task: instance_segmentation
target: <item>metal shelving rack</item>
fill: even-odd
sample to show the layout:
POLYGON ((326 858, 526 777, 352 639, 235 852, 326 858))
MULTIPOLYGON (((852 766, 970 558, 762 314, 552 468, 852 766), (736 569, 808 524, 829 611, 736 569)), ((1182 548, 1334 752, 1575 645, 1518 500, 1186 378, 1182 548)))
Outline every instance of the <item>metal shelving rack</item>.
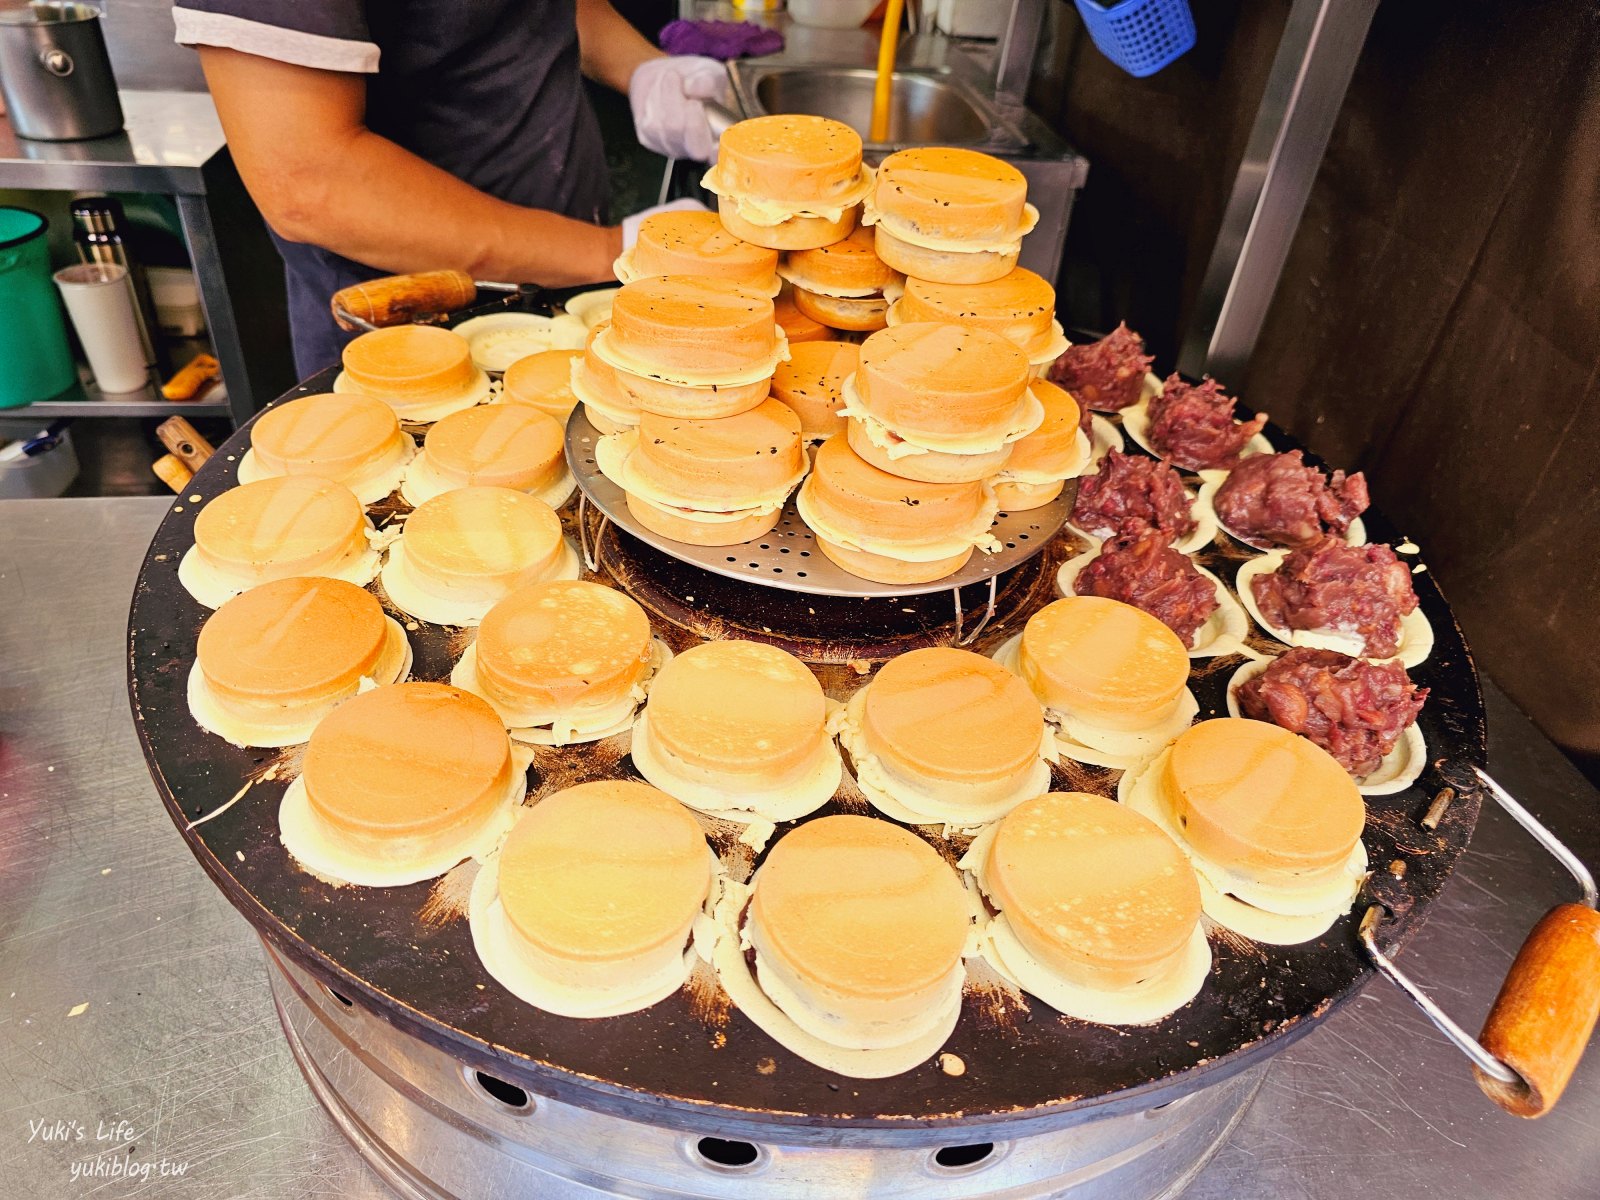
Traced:
POLYGON ((63 417, 75 418, 116 416, 138 418, 161 417, 175 415, 231 418, 236 426, 250 414, 236 412, 231 393, 223 400, 168 401, 153 384, 139 392, 119 394, 102 393, 92 382, 81 382, 51 399, 23 406, 0 409, 0 420, 8 421, 17 418, 36 418, 47 421, 63 417))
POLYGON ((166 193, 175 199, 214 353, 221 364, 226 400, 168 401, 153 385, 138 393, 106 395, 84 382, 58 396, 31 405, 0 410, 0 417, 94 417, 225 416, 237 426, 291 382, 276 378, 272 365, 286 359, 287 330, 284 322, 265 318, 240 321, 234 295, 257 295, 276 265, 259 219, 237 176, 211 98, 206 93, 122 90, 125 130, 112 136, 76 142, 36 142, 17 137, 7 118, 0 113, 0 187, 29 190, 166 193), (226 229, 225 242, 219 242, 218 229, 226 229))

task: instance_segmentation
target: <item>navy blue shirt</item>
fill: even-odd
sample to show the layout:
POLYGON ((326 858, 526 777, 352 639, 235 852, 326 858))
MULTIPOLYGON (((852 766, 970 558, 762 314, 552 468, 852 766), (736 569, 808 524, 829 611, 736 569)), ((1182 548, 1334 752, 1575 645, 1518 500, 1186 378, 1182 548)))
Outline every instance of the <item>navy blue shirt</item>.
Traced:
MULTIPOLYGON (((508 202, 601 223, 607 218, 608 178, 598 122, 584 92, 579 62, 574 0, 312 0, 175 0, 174 19, 180 44, 221 46, 306 67, 369 74, 366 126, 480 190, 508 202)), ((348 337, 335 326, 327 305, 334 290, 387 273, 314 246, 275 240, 285 262, 297 370, 302 378, 336 362, 348 337)))

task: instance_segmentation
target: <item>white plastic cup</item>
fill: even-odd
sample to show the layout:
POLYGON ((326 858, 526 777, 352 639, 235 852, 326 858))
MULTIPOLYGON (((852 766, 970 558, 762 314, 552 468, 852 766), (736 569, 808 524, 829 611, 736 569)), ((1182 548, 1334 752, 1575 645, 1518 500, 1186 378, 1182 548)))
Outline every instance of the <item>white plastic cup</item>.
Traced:
POLYGON ((53 276, 101 393, 118 394, 142 391, 151 383, 127 269, 119 264, 85 263, 60 269, 53 276))

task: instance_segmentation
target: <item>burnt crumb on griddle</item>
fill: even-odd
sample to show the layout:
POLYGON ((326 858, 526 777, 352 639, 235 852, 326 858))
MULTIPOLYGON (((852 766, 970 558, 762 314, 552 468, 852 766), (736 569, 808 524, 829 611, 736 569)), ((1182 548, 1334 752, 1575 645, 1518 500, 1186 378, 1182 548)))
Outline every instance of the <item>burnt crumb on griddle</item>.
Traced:
POLYGON ((1238 669, 1243 654, 1218 655, 1202 659, 1191 660, 1191 679, 1203 679, 1224 670, 1229 674, 1238 669))
POLYGON ((479 867, 476 861, 468 859, 434 881, 428 895, 418 911, 418 918, 422 925, 429 927, 439 926, 467 916, 470 895, 479 867))
POLYGON ((689 1007, 692 1016, 703 1024, 708 1030, 725 1037, 721 1032, 730 1020, 733 1006, 731 998, 722 987, 713 968, 708 964, 697 960, 685 983, 689 1007))

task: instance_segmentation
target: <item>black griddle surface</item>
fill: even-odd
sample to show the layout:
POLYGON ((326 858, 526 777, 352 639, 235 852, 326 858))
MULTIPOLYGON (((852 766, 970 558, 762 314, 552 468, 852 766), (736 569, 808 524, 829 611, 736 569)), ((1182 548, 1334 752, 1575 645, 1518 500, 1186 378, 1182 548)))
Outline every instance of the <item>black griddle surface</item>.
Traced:
MULTIPOLYGON (((641 1013, 589 1022, 547 1015, 512 998, 478 964, 462 908, 441 902, 433 882, 383 890, 331 886, 298 869, 277 838, 277 803, 297 770, 298 752, 238 749, 194 726, 184 690, 205 610, 180 587, 176 569, 203 504, 231 486, 250 437, 248 425, 222 446, 175 502, 152 541, 131 602, 128 671, 135 720, 160 797, 206 872, 258 931, 336 990, 365 1004, 408 1032, 483 1070, 548 1095, 618 1115, 731 1137, 773 1136, 832 1143, 949 1143, 959 1127, 975 1141, 1067 1124, 1098 1113, 1158 1105, 1266 1058, 1307 1031, 1372 977, 1354 934, 1366 898, 1315 943, 1281 949, 1214 934, 1214 971, 1196 1001, 1152 1027, 1111 1028, 1063 1018, 1040 1002, 996 1004, 998 993, 969 989, 962 1020, 944 1050, 961 1058, 965 1074, 950 1075, 935 1061, 886 1081, 854 1080, 830 1074, 786 1052, 716 995, 684 989, 641 1013), (258 780, 231 810, 191 830, 187 823, 220 809, 251 779, 258 780)), ((1485 722, 1474 664, 1432 574, 1414 575, 1417 594, 1438 638, 1431 656, 1411 676, 1432 692, 1420 719, 1431 762, 1417 785, 1396 795, 1368 798, 1367 844, 1375 877, 1368 890, 1394 913, 1383 932, 1391 947, 1408 940, 1468 843, 1480 798, 1465 786, 1433 834, 1418 824, 1434 795, 1485 759, 1485 722)), ((530 778, 532 795, 592 778, 636 775, 617 738, 594 746, 539 750, 530 778)), ((414 679, 445 679, 465 640, 459 631, 416 623, 414 679)), ((1011 602, 974 648, 987 651, 1018 630, 1028 614, 1051 597, 1047 570, 1028 583, 1028 603, 1011 602)), ((1223 689, 1239 658, 1196 659, 1193 683, 1204 716, 1225 715, 1223 689)), ((1068 764, 1056 769, 1053 787, 1113 793, 1117 772, 1068 764)), ((1228 583, 1247 552, 1222 536, 1196 558, 1228 583)), ((864 677, 840 656, 817 670, 830 694, 847 695, 864 677)), ((1400 531, 1372 511, 1365 516, 1373 542, 1400 542, 1400 531)), ((662 621, 659 603, 651 611, 663 636, 681 648, 697 635, 662 621)), ((1053 567, 1078 549, 1066 532, 1041 560, 1053 567)), ((282 398, 328 390, 328 371, 282 398)), ((613 530, 602 549, 638 565, 613 530)), ((817 813, 863 810, 858 796, 839 799, 817 813)), ((773 591, 774 614, 798 598, 773 591)), ((913 621, 924 645, 933 616, 913 621)), ((1280 430, 1268 429, 1275 447, 1294 445, 1280 430)), ((370 509, 380 525, 391 510, 382 505, 370 509)), ((953 861, 962 844, 941 847, 953 861)))

